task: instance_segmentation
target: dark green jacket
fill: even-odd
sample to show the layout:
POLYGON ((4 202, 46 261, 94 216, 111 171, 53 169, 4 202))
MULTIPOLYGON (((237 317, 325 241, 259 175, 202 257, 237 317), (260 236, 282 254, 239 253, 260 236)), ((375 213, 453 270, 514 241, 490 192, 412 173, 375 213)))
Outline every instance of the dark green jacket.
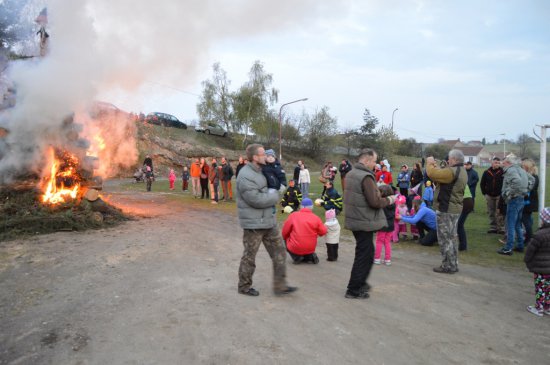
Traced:
POLYGON ((345 228, 354 231, 362 231, 371 232, 380 230, 387 225, 386 217, 382 208, 374 208, 369 205, 363 191, 363 179, 372 179, 372 188, 377 189, 375 181, 375 177, 374 173, 361 163, 357 163, 354 167, 346 176, 346 188, 344 192, 345 218, 345 228))

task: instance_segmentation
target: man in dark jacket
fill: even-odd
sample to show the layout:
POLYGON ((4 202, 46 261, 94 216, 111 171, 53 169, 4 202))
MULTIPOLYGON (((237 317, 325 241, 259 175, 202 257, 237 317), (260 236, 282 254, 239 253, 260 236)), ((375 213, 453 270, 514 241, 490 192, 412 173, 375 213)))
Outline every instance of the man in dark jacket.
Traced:
POLYGON ((504 233, 503 218, 498 209, 498 203, 501 195, 502 189, 504 171, 500 166, 500 159, 496 157, 493 159, 491 167, 484 171, 480 183, 480 188, 482 193, 485 197, 487 202, 487 209, 490 221, 490 228, 487 233, 497 233, 502 234, 504 233))
POLYGON ((345 159, 344 158, 339 166, 339 170, 341 178, 341 183, 342 189, 344 192, 345 188, 345 177, 349 171, 350 172, 352 170, 352 166, 348 160, 345 159))
POLYGON ((224 156, 221 160, 222 165, 221 174, 221 178, 220 176, 222 186, 223 196, 222 200, 229 201, 232 197, 231 180, 233 176, 233 169, 224 156))
POLYGON ((335 209, 337 215, 342 211, 343 207, 343 199, 336 190, 333 185, 332 181, 328 181, 324 184, 326 189, 325 192, 321 197, 323 201, 321 204, 325 210, 335 209))
POLYGON ((239 156, 238 164, 236 168, 235 175, 236 179, 237 178, 240 171, 246 164, 248 161, 241 156, 239 156))
POLYGON ((386 218, 383 212, 383 208, 394 203, 396 199, 394 195, 382 198, 380 192, 377 187, 373 170, 376 164, 377 154, 373 149, 364 149, 359 157, 358 162, 346 177, 347 187, 344 194, 344 201, 346 206, 345 215, 345 228, 351 230, 356 240, 355 256, 345 297, 355 299, 365 299, 369 297, 369 292, 370 285, 366 282, 372 268, 374 256, 373 234, 387 225, 386 218))
POLYGON ((475 197, 477 185, 479 181, 479 177, 477 172, 473 167, 472 163, 469 161, 464 164, 464 166, 467 172, 468 177, 468 181, 467 185, 469 186, 472 197, 472 199, 475 205, 475 197))
POLYGON ((278 226, 274 206, 279 200, 279 195, 277 191, 268 188, 266 179, 262 172, 262 167, 266 162, 266 154, 262 145, 252 144, 246 148, 249 163, 241 169, 236 185, 237 205, 239 222, 244 231, 243 238, 244 251, 240 262, 238 292, 243 295, 258 296, 259 292, 252 287, 252 277, 256 268, 255 261, 257 252, 261 243, 265 246, 273 263, 274 291, 276 295, 288 294, 296 291, 296 287, 288 286, 286 280, 286 252, 278 226))
POLYGON ((298 183, 300 171, 301 169, 302 162, 303 161, 299 160, 296 165, 293 172, 293 178, 295 181, 295 183, 298 183))

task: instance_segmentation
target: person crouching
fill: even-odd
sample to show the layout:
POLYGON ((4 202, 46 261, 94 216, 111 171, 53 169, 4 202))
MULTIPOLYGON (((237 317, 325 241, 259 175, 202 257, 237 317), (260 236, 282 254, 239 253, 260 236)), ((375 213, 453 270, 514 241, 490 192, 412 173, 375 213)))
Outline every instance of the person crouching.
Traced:
POLYGON ((327 257, 327 261, 337 261, 339 244, 340 232, 341 228, 339 223, 336 217, 336 212, 333 208, 325 212, 325 226, 327 229, 326 237, 327 257))
POLYGON ((319 260, 315 252, 318 236, 323 236, 327 233, 327 229, 319 217, 312 213, 313 203, 309 198, 302 199, 302 209, 296 212, 293 212, 285 222, 282 231, 282 236, 286 243, 286 248, 293 260, 294 265, 304 262, 310 262, 314 264, 318 264, 319 260))
POLYGON ((288 206, 294 211, 299 210, 299 207, 302 200, 302 195, 301 191, 299 187, 295 186, 295 180, 288 180, 289 186, 283 196, 281 203, 280 201, 284 213, 284 208, 288 206))

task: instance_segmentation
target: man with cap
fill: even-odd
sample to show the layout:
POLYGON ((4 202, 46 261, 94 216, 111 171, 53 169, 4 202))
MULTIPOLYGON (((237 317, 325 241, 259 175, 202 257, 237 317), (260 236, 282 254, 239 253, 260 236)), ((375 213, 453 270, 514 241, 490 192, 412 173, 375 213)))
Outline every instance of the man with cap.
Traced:
POLYGON ((529 192, 530 178, 535 180, 520 167, 520 159, 512 153, 503 160, 504 172, 504 176, 501 195, 506 205, 506 230, 507 234, 506 245, 496 252, 503 255, 512 255, 512 250, 519 252, 523 252, 524 248, 524 239, 522 227, 522 217, 524 205, 524 196, 529 192), (514 248, 514 244, 517 239, 517 244, 514 248))
POLYGON ((312 212, 313 208, 313 201, 307 197, 302 200, 302 208, 297 212, 292 213, 283 225, 282 234, 284 240, 288 251, 293 260, 294 265, 304 262, 310 262, 314 264, 318 264, 319 260, 315 252, 318 236, 323 236, 327 233, 327 229, 319 217, 312 212))
POLYGON ((467 172, 468 177, 468 181, 467 185, 469 186, 472 197, 472 201, 473 201, 475 206, 475 197, 477 185, 479 181, 479 176, 477 172, 473 167, 473 165, 470 161, 466 161, 464 165, 467 172))

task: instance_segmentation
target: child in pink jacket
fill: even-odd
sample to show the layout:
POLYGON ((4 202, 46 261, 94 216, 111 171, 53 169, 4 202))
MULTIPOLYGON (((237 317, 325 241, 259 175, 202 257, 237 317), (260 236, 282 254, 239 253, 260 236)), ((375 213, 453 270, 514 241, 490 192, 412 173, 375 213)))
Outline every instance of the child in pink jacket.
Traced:
POLYGON ((170 169, 169 178, 170 190, 174 190, 174 186, 176 178, 176 175, 174 170, 172 169, 170 169))

